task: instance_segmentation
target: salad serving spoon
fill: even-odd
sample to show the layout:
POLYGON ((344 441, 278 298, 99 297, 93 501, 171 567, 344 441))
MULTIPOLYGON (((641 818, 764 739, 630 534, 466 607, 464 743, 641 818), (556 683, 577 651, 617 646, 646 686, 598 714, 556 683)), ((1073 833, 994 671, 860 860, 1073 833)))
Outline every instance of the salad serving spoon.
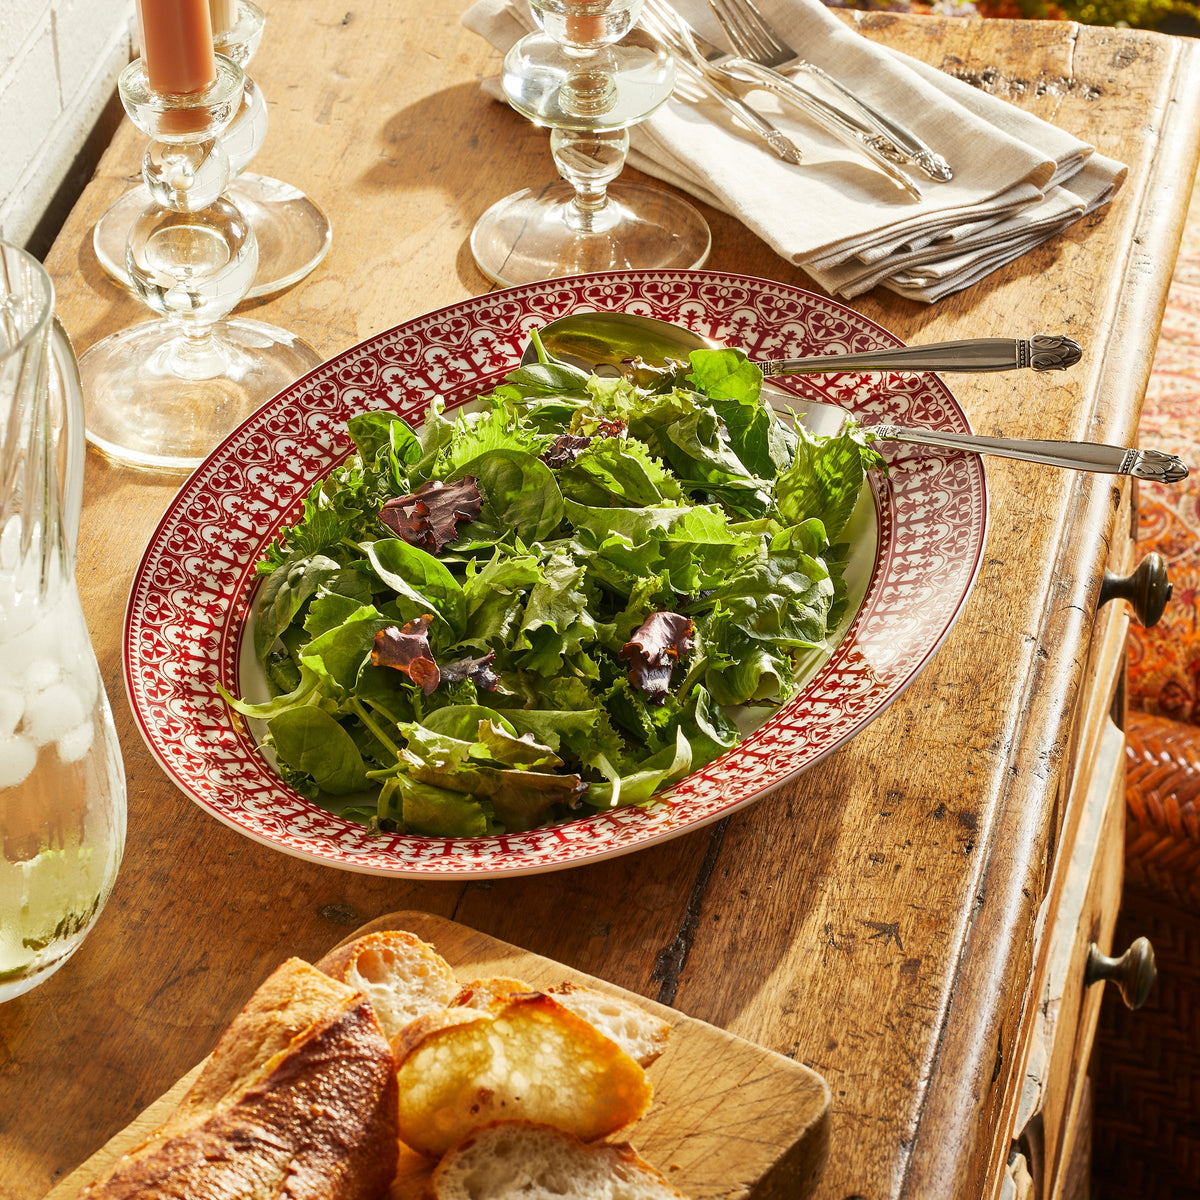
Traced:
MULTIPOLYGON (((1064 369, 1079 361, 1083 350, 1070 338, 1041 335, 1027 340, 990 338, 899 347, 854 354, 835 354, 756 362, 765 376, 843 372, 904 371, 982 372, 1028 368, 1036 370, 1064 369)), ((602 375, 624 373, 635 359, 659 366, 669 360, 685 360, 690 350, 718 348, 719 344, 686 328, 640 314, 599 312, 573 314, 548 323, 537 332, 547 354, 602 375)), ((1129 448, 1096 443, 995 437, 882 424, 863 427, 876 439, 1004 457, 1070 469, 1129 476, 1164 483, 1177 483, 1188 477, 1189 469, 1177 456, 1152 448, 1129 448)), ((827 409, 840 421, 848 415, 842 409, 826 404, 813 405, 806 401, 806 406, 827 409)), ((522 357, 523 366, 537 360, 537 347, 530 343, 522 357)), ((795 397, 781 395, 776 410, 795 402, 795 397)), ((806 412, 805 426, 814 426, 806 412)))
MULTIPOLYGON (((1074 340, 1060 335, 1036 335, 1030 339, 978 338, 895 347, 857 353, 838 353, 791 359, 756 360, 756 364, 765 376, 887 371, 991 372, 1027 368, 1039 371, 1066 369, 1080 361, 1083 349, 1074 340)), ((538 331, 544 347, 553 355, 608 374, 635 356, 649 362, 685 357, 691 349, 716 348, 719 344, 685 328, 640 314, 617 312, 576 313, 548 323, 538 331)), ((527 347, 522 362, 536 360, 536 348, 527 347)))

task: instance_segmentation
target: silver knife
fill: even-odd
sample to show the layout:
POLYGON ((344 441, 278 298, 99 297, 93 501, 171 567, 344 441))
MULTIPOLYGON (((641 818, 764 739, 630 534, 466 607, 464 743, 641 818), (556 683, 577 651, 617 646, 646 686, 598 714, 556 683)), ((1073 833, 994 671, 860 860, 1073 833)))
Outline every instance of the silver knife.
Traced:
POLYGON ((773 91, 802 111, 844 142, 855 147, 914 198, 920 200, 923 195, 922 189, 897 163, 894 144, 867 127, 849 113, 843 112, 789 78, 749 60, 734 58, 710 68, 734 80, 773 91))
POLYGON ((689 56, 683 46, 664 28, 656 22, 647 21, 643 14, 643 24, 651 34, 665 45, 675 62, 677 68, 711 97, 720 103, 743 124, 763 139, 775 154, 785 161, 799 165, 802 161, 802 153, 793 141, 781 132, 768 120, 737 95, 719 75, 702 67, 689 56))

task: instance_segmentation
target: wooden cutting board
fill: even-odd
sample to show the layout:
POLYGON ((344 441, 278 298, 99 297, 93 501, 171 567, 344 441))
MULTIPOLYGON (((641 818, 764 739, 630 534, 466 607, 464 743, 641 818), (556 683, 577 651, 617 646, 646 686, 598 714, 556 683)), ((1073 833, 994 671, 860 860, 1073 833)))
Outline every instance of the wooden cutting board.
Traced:
MULTIPOLYGON (((809 1193, 823 1165, 828 1145, 830 1092, 822 1077, 808 1068, 685 1015, 441 917, 408 910, 380 918, 359 929, 345 941, 379 930, 406 929, 432 944, 465 981, 494 975, 519 978, 539 988, 570 980, 629 999, 666 1019, 673 1027, 667 1050, 647 1071, 654 1087, 654 1101, 646 1116, 622 1135, 680 1191, 693 1200, 797 1200, 809 1193)), ((173 1111, 199 1071, 200 1064, 49 1193, 46 1200, 72 1200, 117 1157, 138 1143, 173 1111)), ((386 1200, 419 1200, 432 1168, 426 1161, 411 1153, 402 1157, 401 1170, 386 1200)))

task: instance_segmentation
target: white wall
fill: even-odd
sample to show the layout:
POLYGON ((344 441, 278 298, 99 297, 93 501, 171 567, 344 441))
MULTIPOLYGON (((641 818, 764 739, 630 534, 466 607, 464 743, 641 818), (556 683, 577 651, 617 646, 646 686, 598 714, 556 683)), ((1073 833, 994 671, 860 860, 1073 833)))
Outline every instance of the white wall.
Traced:
POLYGON ((117 75, 135 54, 136 34, 133 0, 0 0, 0 237, 42 256, 91 171, 121 112, 114 98, 117 75))

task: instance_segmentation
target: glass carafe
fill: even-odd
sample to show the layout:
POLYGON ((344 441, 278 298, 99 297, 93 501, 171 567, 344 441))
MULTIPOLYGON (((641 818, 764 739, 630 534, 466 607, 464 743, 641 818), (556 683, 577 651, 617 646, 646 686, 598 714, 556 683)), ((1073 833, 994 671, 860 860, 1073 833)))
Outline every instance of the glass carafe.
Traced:
POLYGON ((12 999, 43 981, 69 958, 93 926, 113 887, 124 847, 126 820, 125 776, 111 713, 87 630, 74 577, 74 548, 82 497, 84 418, 77 365, 66 333, 53 315, 53 284, 40 264, 25 252, 0 242, 0 1001, 12 999))

